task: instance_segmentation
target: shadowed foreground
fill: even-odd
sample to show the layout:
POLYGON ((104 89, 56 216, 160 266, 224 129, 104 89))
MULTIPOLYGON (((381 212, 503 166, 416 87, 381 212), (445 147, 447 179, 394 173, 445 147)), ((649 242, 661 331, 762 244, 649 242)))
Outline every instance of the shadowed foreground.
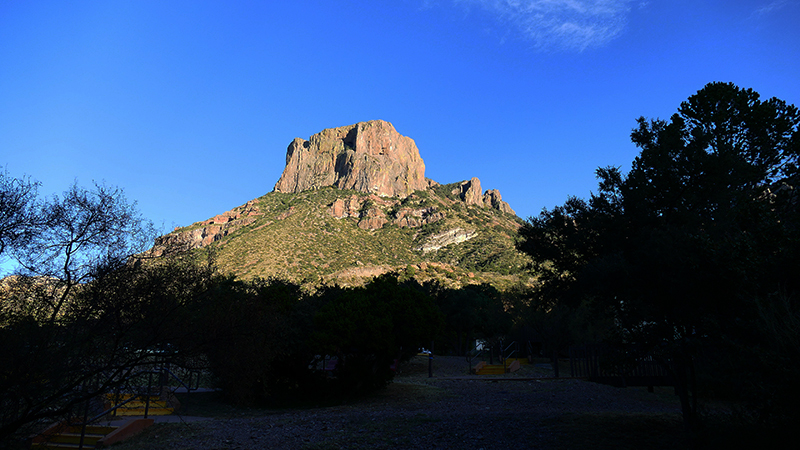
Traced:
MULTIPOLYGON (((428 378, 426 360, 419 356, 408 364, 395 382, 377 396, 336 406, 286 410, 268 410, 240 409, 214 403, 200 397, 186 398, 184 414, 215 416, 211 421, 156 425, 116 449, 268 449, 291 448, 318 449, 351 448, 450 448, 454 449, 499 448, 681 448, 686 446, 681 431, 680 410, 669 389, 649 393, 644 389, 620 389, 577 380, 486 381, 482 378, 450 380, 447 376, 464 376, 468 364, 461 358, 439 358, 435 360, 435 378, 428 378)), ((543 375, 531 367, 526 367, 515 378, 543 375)))

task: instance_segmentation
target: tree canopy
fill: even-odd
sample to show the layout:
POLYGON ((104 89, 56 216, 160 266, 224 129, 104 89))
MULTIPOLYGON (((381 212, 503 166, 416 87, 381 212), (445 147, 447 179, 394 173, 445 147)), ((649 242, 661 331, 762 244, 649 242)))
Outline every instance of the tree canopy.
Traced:
POLYGON ((40 222, 37 209, 37 191, 40 184, 28 178, 16 178, 11 176, 5 170, 0 173, 0 259, 8 251, 12 251, 25 246, 35 232, 36 225, 40 222))

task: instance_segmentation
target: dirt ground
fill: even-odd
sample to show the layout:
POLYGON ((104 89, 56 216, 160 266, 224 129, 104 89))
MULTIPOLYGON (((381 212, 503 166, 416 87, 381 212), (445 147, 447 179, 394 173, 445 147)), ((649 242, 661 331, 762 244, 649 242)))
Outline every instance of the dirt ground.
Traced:
MULTIPOLYGON (((436 357, 433 361, 433 377, 428 377, 428 359, 420 355, 402 367, 393 384, 373 397, 338 406, 285 410, 245 410, 229 409, 206 421, 155 425, 138 436, 117 446, 118 450, 137 449, 424 449, 492 449, 525 448, 549 449, 574 448, 608 449, 643 448, 682 448, 679 407, 670 390, 658 389, 653 394, 638 388, 620 389, 579 380, 538 378, 553 373, 546 368, 530 365, 515 373, 493 377, 469 375, 467 360, 456 357, 436 357)), ((186 404, 188 414, 192 413, 192 401, 190 397, 186 404)))

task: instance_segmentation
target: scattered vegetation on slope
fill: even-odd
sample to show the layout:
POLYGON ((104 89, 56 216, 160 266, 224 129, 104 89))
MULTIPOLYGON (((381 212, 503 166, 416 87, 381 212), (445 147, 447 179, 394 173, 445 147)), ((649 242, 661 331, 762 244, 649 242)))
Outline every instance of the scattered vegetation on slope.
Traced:
MULTIPOLYGON (((254 221, 222 237, 211 244, 217 251, 219 269, 245 279, 276 277, 308 285, 359 285, 380 274, 390 272, 405 273, 407 267, 413 266, 416 278, 421 281, 446 279, 458 285, 489 282, 505 286, 527 279, 525 272, 529 259, 514 248, 516 232, 522 222, 519 218, 490 208, 467 206, 452 192, 454 184, 417 192, 404 199, 374 199, 368 194, 328 187, 291 194, 271 192, 247 204, 257 210, 254 221), (402 211, 426 209, 444 216, 417 227, 400 226, 398 218, 402 211), (360 206, 356 217, 337 218, 332 213, 332 205, 337 199, 356 197, 360 206), (389 221, 378 229, 366 229, 358 222, 373 210, 372 214, 382 215, 389 221), (434 250, 422 250, 428 241, 439 236, 447 245, 434 250), (447 243, 447 237, 440 236, 453 230, 466 235, 466 240, 447 243)), ((188 233, 206 226, 208 220, 180 229, 175 233, 188 233)))

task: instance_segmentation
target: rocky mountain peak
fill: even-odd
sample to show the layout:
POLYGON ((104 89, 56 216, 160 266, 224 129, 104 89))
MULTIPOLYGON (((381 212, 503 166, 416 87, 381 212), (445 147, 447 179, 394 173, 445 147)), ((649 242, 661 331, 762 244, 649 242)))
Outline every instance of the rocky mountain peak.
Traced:
POLYGON ((340 189, 351 189, 384 197, 406 197, 416 190, 425 189, 430 185, 424 174, 425 166, 414 141, 410 138, 399 134, 390 122, 375 120, 342 127, 326 129, 305 140, 296 137, 287 149, 286 166, 274 189, 278 192, 293 193, 328 186, 334 186, 340 189))

